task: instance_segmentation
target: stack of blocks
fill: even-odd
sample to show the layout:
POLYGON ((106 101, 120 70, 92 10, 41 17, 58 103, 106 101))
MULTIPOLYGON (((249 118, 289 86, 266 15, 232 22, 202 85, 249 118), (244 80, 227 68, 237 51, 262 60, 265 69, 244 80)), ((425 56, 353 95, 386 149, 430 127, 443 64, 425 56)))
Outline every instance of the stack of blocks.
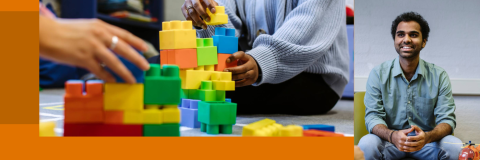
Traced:
MULTIPOLYGON (((236 62, 227 64, 225 59, 238 50, 238 39, 235 35, 235 29, 215 28, 216 35, 211 38, 196 38, 191 21, 173 21, 162 23, 163 31, 160 31, 160 47, 161 51, 160 60, 161 64, 172 64, 180 66, 181 89, 182 101, 180 107, 182 113, 181 118, 181 125, 192 128, 201 128, 201 131, 210 134, 214 134, 223 133, 228 134, 232 133, 232 127, 236 122, 236 104, 226 100, 225 95, 225 91, 235 91, 235 82, 233 81, 231 72, 221 72, 227 67, 231 67, 236 66, 236 62), (171 38, 176 39, 171 43, 171 38)), ((211 15, 211 23, 208 25, 215 25, 227 23, 229 17, 224 14, 224 9, 221 5, 216 7, 217 13, 211 15)))
POLYGON ((274 136, 293 137, 305 136, 308 137, 344 137, 343 134, 334 133, 334 126, 324 125, 308 125, 300 126, 294 125, 282 126, 281 124, 277 124, 274 120, 269 119, 265 119, 247 125, 243 127, 242 136, 265 136, 270 137, 274 136))
MULTIPOLYGON (((145 73, 127 61, 123 61, 125 65, 136 77, 137 83, 133 84, 119 83, 106 83, 96 80, 87 81, 86 84, 82 81, 76 80, 67 81, 65 87, 66 92, 64 101, 65 105, 64 136, 179 136, 180 111, 177 106, 180 102, 181 83, 178 66, 166 65, 161 70, 159 65, 150 64, 150 69, 145 73)), ((113 73, 117 78, 117 82, 123 82, 113 73)))

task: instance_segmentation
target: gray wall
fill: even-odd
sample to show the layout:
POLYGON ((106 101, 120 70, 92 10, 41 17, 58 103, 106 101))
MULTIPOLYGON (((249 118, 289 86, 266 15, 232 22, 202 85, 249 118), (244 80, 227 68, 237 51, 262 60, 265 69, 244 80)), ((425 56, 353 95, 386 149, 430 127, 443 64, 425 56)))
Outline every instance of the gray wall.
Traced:
POLYGON ((480 0, 465 0, 461 1, 443 0, 404 0, 400 1, 380 0, 355 0, 355 38, 354 42, 355 54, 355 66, 354 77, 368 77, 372 68, 387 60, 391 60, 398 56, 394 48, 393 40, 390 33, 391 22, 399 15, 404 12, 410 11, 414 11, 422 15, 429 24, 431 30, 430 35, 425 48, 420 53, 420 57, 428 62, 433 63, 445 69, 449 75, 451 79, 480 79, 480 0))
POLYGON ((185 20, 185 19, 180 9, 183 4, 186 1, 182 0, 164 0, 164 21, 181 20, 185 20))

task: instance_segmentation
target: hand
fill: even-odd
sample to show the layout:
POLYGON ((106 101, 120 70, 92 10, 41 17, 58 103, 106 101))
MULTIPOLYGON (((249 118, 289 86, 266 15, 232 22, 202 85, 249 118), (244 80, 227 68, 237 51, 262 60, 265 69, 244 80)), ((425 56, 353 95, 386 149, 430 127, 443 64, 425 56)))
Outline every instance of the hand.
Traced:
POLYGON ((212 14, 216 12, 215 7, 216 6, 218 6, 218 2, 217 4, 214 0, 185 0, 184 4, 181 6, 181 10, 183 14, 186 19, 192 21, 192 24, 197 27, 201 27, 203 29, 207 29, 207 26, 203 20, 210 22, 210 18, 207 13, 206 9, 209 8, 212 14), (194 8, 189 8, 189 6, 191 6, 194 8))
POLYGON ((412 124, 412 128, 415 130, 416 136, 412 136, 408 137, 406 142, 405 143, 404 149, 408 150, 406 151, 409 152, 414 152, 422 149, 425 144, 427 144, 426 135, 426 134, 420 127, 413 125, 412 124))
POLYGON ((412 128, 409 129, 407 129, 396 131, 392 134, 392 140, 391 140, 393 144, 397 147, 397 149, 401 151, 405 152, 409 151, 405 148, 403 148, 407 145, 404 143, 406 143, 408 138, 407 135, 411 132, 415 130, 412 128))
POLYGON ((102 21, 94 19, 70 20, 55 20, 40 16, 40 31, 39 35, 40 51, 40 56, 60 63, 67 64, 87 69, 88 70, 107 82, 115 82, 115 78, 99 64, 103 63, 128 83, 135 83, 136 81, 132 74, 115 55, 109 49, 112 42, 112 37, 117 36, 119 40, 113 51, 131 62, 143 70, 147 70, 149 66, 148 62, 136 51, 131 46, 143 51, 148 49, 145 43, 139 38, 124 30, 106 23, 102 21))
POLYGON ((258 78, 258 66, 254 58, 249 55, 244 53, 243 51, 240 51, 235 53, 226 60, 227 64, 234 61, 239 60, 238 64, 240 65, 235 67, 229 68, 227 68, 223 71, 228 72, 232 72, 232 79, 235 80, 241 80, 235 82, 235 87, 240 87, 250 85, 256 82, 258 78))
POLYGON ((357 146, 354 146, 354 160, 365 160, 363 151, 357 146))

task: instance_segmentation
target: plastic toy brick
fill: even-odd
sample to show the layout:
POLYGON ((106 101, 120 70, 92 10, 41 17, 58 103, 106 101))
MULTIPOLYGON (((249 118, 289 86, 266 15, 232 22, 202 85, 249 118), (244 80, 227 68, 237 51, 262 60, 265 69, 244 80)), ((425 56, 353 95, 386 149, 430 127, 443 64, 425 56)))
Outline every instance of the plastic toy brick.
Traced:
POLYGON ((64 126, 64 136, 143 136, 143 125, 135 125, 113 124, 79 124, 65 123, 64 126))
POLYGON ((195 70, 204 71, 205 70, 204 67, 206 66, 199 66, 193 69, 195 70))
POLYGON ((303 135, 303 128, 301 126, 295 125, 290 125, 280 128, 279 132, 279 136, 286 137, 302 137, 303 135))
POLYGON ((192 22, 190 21, 172 21, 168 22, 163 22, 162 24, 162 28, 163 30, 159 32, 160 50, 171 49, 185 49, 192 48, 190 49, 196 48, 196 32, 192 27, 192 22))
POLYGON ((194 68, 198 66, 197 63, 197 49, 172 49, 168 50, 162 50, 160 54, 161 54, 160 59, 161 65, 169 64, 170 65, 178 65, 180 69, 194 68), (162 54, 163 56, 164 60, 162 60, 162 54))
POLYGON ((216 35, 212 36, 214 42, 214 46, 217 46, 217 53, 232 54, 238 51, 238 37, 235 37, 235 29, 218 27, 216 28, 215 29, 215 34, 216 35))
MULTIPOLYGON (((142 70, 132 63, 126 59, 118 55, 116 55, 125 66, 132 74, 135 78, 137 83, 143 83, 144 81, 144 74, 143 70, 142 70)), ((119 76, 114 72, 107 66, 106 69, 109 72, 116 78, 116 83, 125 83, 125 81, 119 76)), ((138 52, 141 56, 143 56, 142 53, 138 52)))
POLYGON ((210 22, 204 22, 208 25, 214 25, 227 24, 228 22, 228 15, 225 14, 225 7, 223 6, 216 6, 215 9, 215 14, 211 13, 208 7, 207 10, 207 14, 208 14, 210 18, 210 22))
POLYGON ((102 110, 82 110, 66 109, 64 112, 64 122, 67 123, 103 123, 104 121, 104 111, 102 110))
POLYGON ((163 111, 157 108, 148 108, 143 111, 143 124, 162 124, 163 122, 163 111))
POLYGON ((234 91, 235 89, 235 81, 212 81, 213 85, 213 90, 230 91, 234 91))
POLYGON ((225 101, 226 93, 225 91, 220 90, 216 90, 216 96, 215 101, 225 101))
POLYGON ((143 104, 170 105, 176 105, 180 103, 181 89, 181 80, 179 76, 179 70, 178 66, 168 65, 164 65, 161 70, 159 64, 151 64, 149 69, 146 73, 144 95, 145 95, 143 104))
POLYGON ((104 110, 112 110, 133 111, 139 111, 143 110, 144 100, 144 84, 134 84, 114 83, 105 83, 104 104, 104 110))
POLYGON ((54 130, 55 126, 55 122, 40 122, 39 125, 39 136, 42 137, 55 137, 56 135, 54 130))
MULTIPOLYGON (((214 71, 215 70, 215 66, 214 68, 215 65, 205 65, 204 68, 205 71, 214 71)), ((214 63, 216 64, 216 62, 214 63)))
POLYGON ((306 130, 312 129, 326 131, 335 132, 335 127, 330 125, 318 124, 312 124, 308 125, 303 125, 303 129, 306 130))
POLYGON ((213 39, 211 38, 197 38, 197 62, 198 66, 209 65, 213 65, 217 64, 218 60, 217 59, 217 47, 215 46, 213 46, 213 39))
POLYGON ((216 101, 216 91, 214 90, 212 90, 212 82, 210 81, 202 81, 201 84, 201 89, 199 91, 199 99, 202 101, 216 101))
POLYGON ((177 107, 173 107, 175 108, 166 108, 162 109, 163 115, 163 123, 180 123, 180 109, 177 107))
POLYGON ((88 81, 85 87, 84 82, 80 80, 68 80, 65 84, 64 108, 70 110, 103 110, 104 101, 103 100, 103 82, 96 80, 88 81), (84 88, 89 91, 85 95, 83 91, 84 88))
POLYGON ((232 73, 230 72, 214 72, 213 74, 212 72, 211 79, 211 80, 226 81, 231 81, 232 79, 232 73))
POLYGON ((305 130, 303 131, 303 135, 306 137, 344 137, 344 135, 342 134, 340 134, 328 131, 323 131, 312 129, 308 129, 310 130, 305 130))
POLYGON ((104 123, 107 124, 123 124, 123 122, 124 116, 123 111, 104 111, 104 123))
POLYGON ((228 68, 237 66, 238 60, 236 60, 232 62, 228 63, 226 62, 227 58, 231 56, 233 54, 229 54, 219 53, 217 55, 218 61, 216 65, 215 66, 215 71, 224 71, 225 68, 228 68))
POLYGON ((282 128, 282 125, 276 123, 275 120, 268 119, 264 119, 247 125, 243 127, 242 134, 242 136, 273 136, 277 135, 278 131, 282 128))
POLYGON ((198 100, 184 99, 182 102, 183 105, 181 107, 181 126, 184 126, 192 128, 200 128, 200 123, 198 120, 198 109, 196 108, 190 108, 190 106, 191 106, 195 107, 195 103, 196 101, 196 106, 198 106, 198 100))
POLYGON ((203 81, 210 80, 211 76, 211 74, 216 71, 212 71, 194 70, 181 70, 180 72, 180 76, 182 80, 182 89, 199 89, 201 85, 201 81, 203 81))
POLYGON ((209 134, 216 134, 221 133, 228 134, 232 133, 232 127, 236 122, 236 111, 237 105, 236 103, 214 102, 207 102, 200 101, 198 104, 198 119, 201 123, 200 127, 202 132, 206 132, 209 134))
POLYGON ((230 98, 225 98, 225 102, 231 103, 232 102, 230 98))
POLYGON ((144 136, 165 136, 176 137, 180 136, 180 124, 176 123, 166 123, 162 124, 146 124, 143 126, 143 130, 144 136))
POLYGON ((199 100, 192 100, 191 99, 189 108, 194 109, 198 109, 198 103, 201 101, 199 100))
POLYGON ((124 116, 123 120, 124 124, 143 124, 144 120, 144 116, 143 111, 124 111, 124 116))

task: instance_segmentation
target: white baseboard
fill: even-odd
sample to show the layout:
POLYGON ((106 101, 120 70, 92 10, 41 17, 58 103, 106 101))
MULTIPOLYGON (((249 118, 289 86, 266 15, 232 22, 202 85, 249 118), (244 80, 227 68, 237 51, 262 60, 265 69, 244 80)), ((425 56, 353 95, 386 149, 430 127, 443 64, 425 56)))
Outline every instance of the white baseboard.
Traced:
MULTIPOLYGON (((480 95, 480 79, 450 79, 452 87, 452 91, 454 95, 480 95)), ((368 78, 369 77, 354 77, 354 92, 362 92, 366 91, 366 85, 368 78)))

